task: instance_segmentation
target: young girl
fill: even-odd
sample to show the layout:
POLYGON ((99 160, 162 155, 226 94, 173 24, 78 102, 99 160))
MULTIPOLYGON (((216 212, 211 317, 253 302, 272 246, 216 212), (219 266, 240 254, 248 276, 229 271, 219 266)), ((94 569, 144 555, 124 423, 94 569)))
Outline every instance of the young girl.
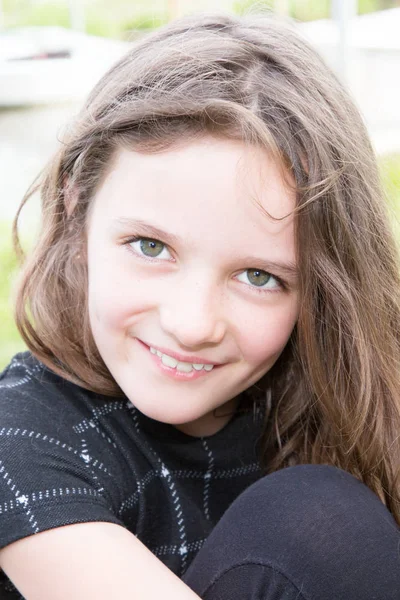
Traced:
POLYGON ((24 266, 16 299, 16 320, 29 351, 15 356, 0 378, 0 531, 1 599, 55 600, 124 598, 311 600, 400 599, 400 452, 399 264, 378 179, 376 162, 360 116, 338 81, 312 49, 287 26, 266 17, 195 17, 176 21, 142 40, 99 81, 37 187, 42 193, 42 227, 36 247, 24 266))

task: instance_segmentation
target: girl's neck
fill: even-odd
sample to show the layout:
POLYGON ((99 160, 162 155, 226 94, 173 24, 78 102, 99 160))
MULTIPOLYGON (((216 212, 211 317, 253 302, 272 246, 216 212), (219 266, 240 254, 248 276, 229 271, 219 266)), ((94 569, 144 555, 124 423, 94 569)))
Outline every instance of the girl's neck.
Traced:
POLYGON ((206 437, 211 436, 217 433, 225 427, 230 422, 234 415, 239 404, 240 396, 236 396, 222 406, 211 412, 204 415, 197 420, 174 426, 179 430, 188 435, 195 437, 206 437))

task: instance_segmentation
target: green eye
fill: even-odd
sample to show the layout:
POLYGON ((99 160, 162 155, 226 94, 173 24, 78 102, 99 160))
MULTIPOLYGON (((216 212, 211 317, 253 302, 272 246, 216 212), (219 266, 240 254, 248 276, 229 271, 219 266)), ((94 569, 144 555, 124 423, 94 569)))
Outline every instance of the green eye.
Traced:
POLYGON ((162 260, 171 258, 170 252, 168 250, 166 245, 162 242, 156 239, 149 238, 143 237, 135 237, 125 242, 125 243, 133 253, 137 255, 142 258, 147 258, 151 259, 156 258, 159 260, 162 260))
POLYGON ((159 256, 164 248, 164 244, 156 240, 148 239, 140 239, 140 249, 144 255, 153 258, 159 256))
POLYGON ((250 286, 254 290, 260 292, 266 291, 267 292, 282 289, 282 284, 277 277, 263 270, 259 269, 247 269, 239 275, 237 279, 243 283, 245 283, 250 286))
POLYGON ((247 272, 247 277, 249 282, 256 286, 263 286, 267 284, 273 276, 270 274, 264 271, 255 269, 248 269, 247 272))

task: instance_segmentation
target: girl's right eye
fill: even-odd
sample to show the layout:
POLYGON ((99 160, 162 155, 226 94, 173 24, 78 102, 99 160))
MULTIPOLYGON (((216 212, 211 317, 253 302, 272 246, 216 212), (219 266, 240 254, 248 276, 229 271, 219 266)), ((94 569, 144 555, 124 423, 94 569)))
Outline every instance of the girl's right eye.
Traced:
POLYGON ((134 253, 145 258, 151 259, 152 258, 160 259, 171 258, 171 256, 164 243, 158 240, 154 239, 140 237, 136 237, 127 241, 126 244, 134 253), (167 252, 169 256, 164 256, 163 253, 167 252))

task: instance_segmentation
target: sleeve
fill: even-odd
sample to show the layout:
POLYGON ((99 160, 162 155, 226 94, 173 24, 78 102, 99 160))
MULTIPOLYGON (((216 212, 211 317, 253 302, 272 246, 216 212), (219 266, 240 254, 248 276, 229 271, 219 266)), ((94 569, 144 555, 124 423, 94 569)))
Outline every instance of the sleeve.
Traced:
POLYGON ((19 387, 3 377, 0 382, 0 548, 22 538, 50 529, 72 524, 95 521, 103 521, 123 525, 117 515, 110 492, 112 478, 105 465, 86 453, 74 438, 59 425, 64 421, 57 419, 57 411, 43 396, 39 397, 32 386, 24 384, 19 387))
POLYGON ((94 521, 104 521, 122 524, 113 512, 98 478, 93 476, 93 472, 82 468, 77 450, 58 439, 41 435, 35 431, 21 430, 16 429, 0 430, 0 547, 27 536, 46 530, 70 524, 94 521))

